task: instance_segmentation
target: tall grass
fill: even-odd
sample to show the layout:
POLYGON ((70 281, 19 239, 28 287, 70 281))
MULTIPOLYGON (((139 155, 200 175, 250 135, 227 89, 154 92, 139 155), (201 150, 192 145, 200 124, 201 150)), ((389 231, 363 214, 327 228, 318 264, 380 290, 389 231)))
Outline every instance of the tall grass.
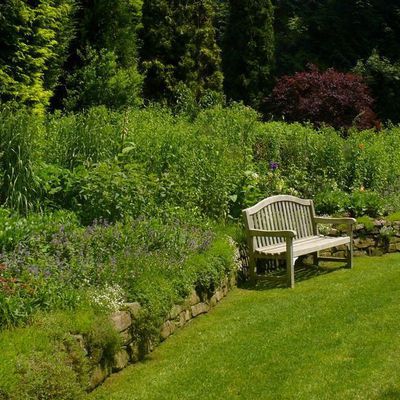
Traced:
POLYGON ((33 163, 36 155, 35 152, 38 138, 43 127, 40 117, 31 114, 25 109, 15 110, 11 107, 5 107, 0 109, 0 195, 1 203, 20 212, 25 213, 34 207, 36 190, 35 177, 33 171, 33 163))

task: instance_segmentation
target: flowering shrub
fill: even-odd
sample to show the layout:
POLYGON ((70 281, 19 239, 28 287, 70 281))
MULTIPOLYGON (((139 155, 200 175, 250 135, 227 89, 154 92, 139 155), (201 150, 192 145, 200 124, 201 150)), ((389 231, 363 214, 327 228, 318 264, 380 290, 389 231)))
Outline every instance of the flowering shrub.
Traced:
POLYGON ((300 72, 292 76, 285 76, 280 79, 273 90, 269 103, 273 113, 277 116, 281 116, 287 121, 311 122, 318 126, 326 124, 338 129, 354 126, 360 129, 366 129, 379 126, 379 122, 373 110, 373 101, 368 88, 361 77, 354 74, 338 72, 332 69, 322 72, 315 67, 311 67, 310 71, 300 72))

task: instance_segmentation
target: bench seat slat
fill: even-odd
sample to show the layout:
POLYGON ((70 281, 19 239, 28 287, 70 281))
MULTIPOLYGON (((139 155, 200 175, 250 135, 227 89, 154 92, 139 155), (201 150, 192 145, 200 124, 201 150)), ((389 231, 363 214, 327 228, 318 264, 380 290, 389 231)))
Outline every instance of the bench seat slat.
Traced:
MULTIPOLYGON (((350 237, 336 237, 314 236, 304 238, 293 241, 293 253, 294 257, 296 257, 318 251, 341 245, 344 245, 350 243, 350 237)), ((282 242, 282 244, 256 248, 255 251, 256 253, 264 255, 280 255, 286 253, 286 244, 282 242)))

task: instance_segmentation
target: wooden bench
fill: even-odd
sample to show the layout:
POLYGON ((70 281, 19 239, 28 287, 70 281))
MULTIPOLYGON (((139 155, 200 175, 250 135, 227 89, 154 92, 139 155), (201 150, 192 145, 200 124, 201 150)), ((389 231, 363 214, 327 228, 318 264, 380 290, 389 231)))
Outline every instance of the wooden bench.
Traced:
POLYGON ((248 241, 249 255, 249 276, 253 281, 256 277, 256 259, 263 259, 286 260, 287 274, 287 286, 294 288, 294 263, 300 255, 314 254, 314 262, 317 266, 319 261, 345 261, 348 268, 352 268, 353 248, 353 224, 357 221, 353 218, 334 218, 316 217, 314 209, 313 201, 286 195, 268 197, 252 207, 243 210, 243 214, 248 241), (331 237, 320 235, 318 231, 318 224, 346 224, 348 235, 343 237, 331 237), (342 245, 347 245, 347 254, 346 258, 328 257, 319 257, 319 251, 342 245))

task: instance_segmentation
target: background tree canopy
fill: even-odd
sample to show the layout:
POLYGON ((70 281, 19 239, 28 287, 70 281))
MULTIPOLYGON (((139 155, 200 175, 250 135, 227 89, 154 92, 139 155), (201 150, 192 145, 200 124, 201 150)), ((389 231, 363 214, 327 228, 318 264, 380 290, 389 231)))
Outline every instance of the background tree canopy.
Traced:
POLYGON ((30 106, 39 111, 58 109, 79 110, 101 104, 114 108, 139 105, 147 101, 160 101, 173 106, 183 102, 202 106, 226 100, 241 101, 261 111, 275 84, 282 76, 304 71, 310 63, 322 70, 333 68, 341 72, 356 72, 364 77, 376 100, 376 109, 381 119, 399 122, 397 107, 393 105, 393 99, 398 97, 397 78, 400 59, 400 4, 396 1, 360 0, 351 2, 344 0, 244 0, 192 0, 188 1, 154 0, 7 0, 0 5, 0 101, 11 101, 30 106))

